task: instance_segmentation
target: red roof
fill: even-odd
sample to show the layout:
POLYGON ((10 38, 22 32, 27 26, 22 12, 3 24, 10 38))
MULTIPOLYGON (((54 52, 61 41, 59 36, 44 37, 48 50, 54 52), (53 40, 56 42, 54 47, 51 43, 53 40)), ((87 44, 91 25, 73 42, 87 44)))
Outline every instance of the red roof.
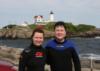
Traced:
POLYGON ((43 16, 41 15, 37 15, 39 16, 35 16, 34 18, 43 18, 43 16))

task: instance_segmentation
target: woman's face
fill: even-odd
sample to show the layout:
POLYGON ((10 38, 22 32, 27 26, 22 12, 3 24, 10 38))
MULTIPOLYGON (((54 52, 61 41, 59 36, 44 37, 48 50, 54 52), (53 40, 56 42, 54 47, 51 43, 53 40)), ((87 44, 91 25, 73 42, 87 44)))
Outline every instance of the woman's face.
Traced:
POLYGON ((43 41, 44 41, 44 37, 43 33, 35 32, 35 33, 32 39, 34 44, 34 45, 38 46, 42 45, 43 41))
POLYGON ((54 30, 56 39, 60 40, 64 40, 64 39, 66 35, 66 31, 64 27, 62 26, 59 26, 55 27, 55 32, 54 30))

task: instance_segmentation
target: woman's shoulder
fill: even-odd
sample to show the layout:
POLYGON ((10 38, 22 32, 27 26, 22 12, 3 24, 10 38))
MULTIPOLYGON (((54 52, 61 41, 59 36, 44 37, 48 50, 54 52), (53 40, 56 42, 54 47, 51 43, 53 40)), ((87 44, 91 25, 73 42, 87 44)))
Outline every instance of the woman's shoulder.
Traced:
POLYGON ((22 54, 27 54, 32 50, 28 47, 26 48, 22 51, 22 54))

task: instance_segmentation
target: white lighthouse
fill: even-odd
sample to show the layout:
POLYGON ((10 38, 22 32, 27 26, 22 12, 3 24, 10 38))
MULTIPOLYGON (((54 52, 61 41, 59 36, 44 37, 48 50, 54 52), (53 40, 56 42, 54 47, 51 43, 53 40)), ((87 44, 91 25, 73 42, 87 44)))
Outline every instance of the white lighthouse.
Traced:
POLYGON ((50 21, 50 22, 54 22, 54 14, 51 10, 50 15, 50 19, 49 17, 50 21))
POLYGON ((49 17, 46 21, 42 15, 38 15, 34 16, 34 20, 35 24, 44 24, 50 22, 54 22, 54 13, 52 11, 49 13, 49 17))

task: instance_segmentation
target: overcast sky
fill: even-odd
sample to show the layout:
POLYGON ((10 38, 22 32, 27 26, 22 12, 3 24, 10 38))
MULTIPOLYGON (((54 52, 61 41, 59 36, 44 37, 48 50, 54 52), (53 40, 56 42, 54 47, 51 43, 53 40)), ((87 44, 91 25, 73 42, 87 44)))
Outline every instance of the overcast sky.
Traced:
POLYGON ((29 22, 30 23, 34 23, 34 18, 32 18, 36 15, 43 15, 45 19, 48 19, 49 17, 49 12, 52 10, 54 12, 55 20, 57 21, 61 20, 59 21, 71 22, 76 25, 79 24, 86 24, 95 25, 95 26, 100 28, 100 0, 0 0, 0 27, 4 26, 8 24, 19 24, 24 22, 25 21, 29 22))

